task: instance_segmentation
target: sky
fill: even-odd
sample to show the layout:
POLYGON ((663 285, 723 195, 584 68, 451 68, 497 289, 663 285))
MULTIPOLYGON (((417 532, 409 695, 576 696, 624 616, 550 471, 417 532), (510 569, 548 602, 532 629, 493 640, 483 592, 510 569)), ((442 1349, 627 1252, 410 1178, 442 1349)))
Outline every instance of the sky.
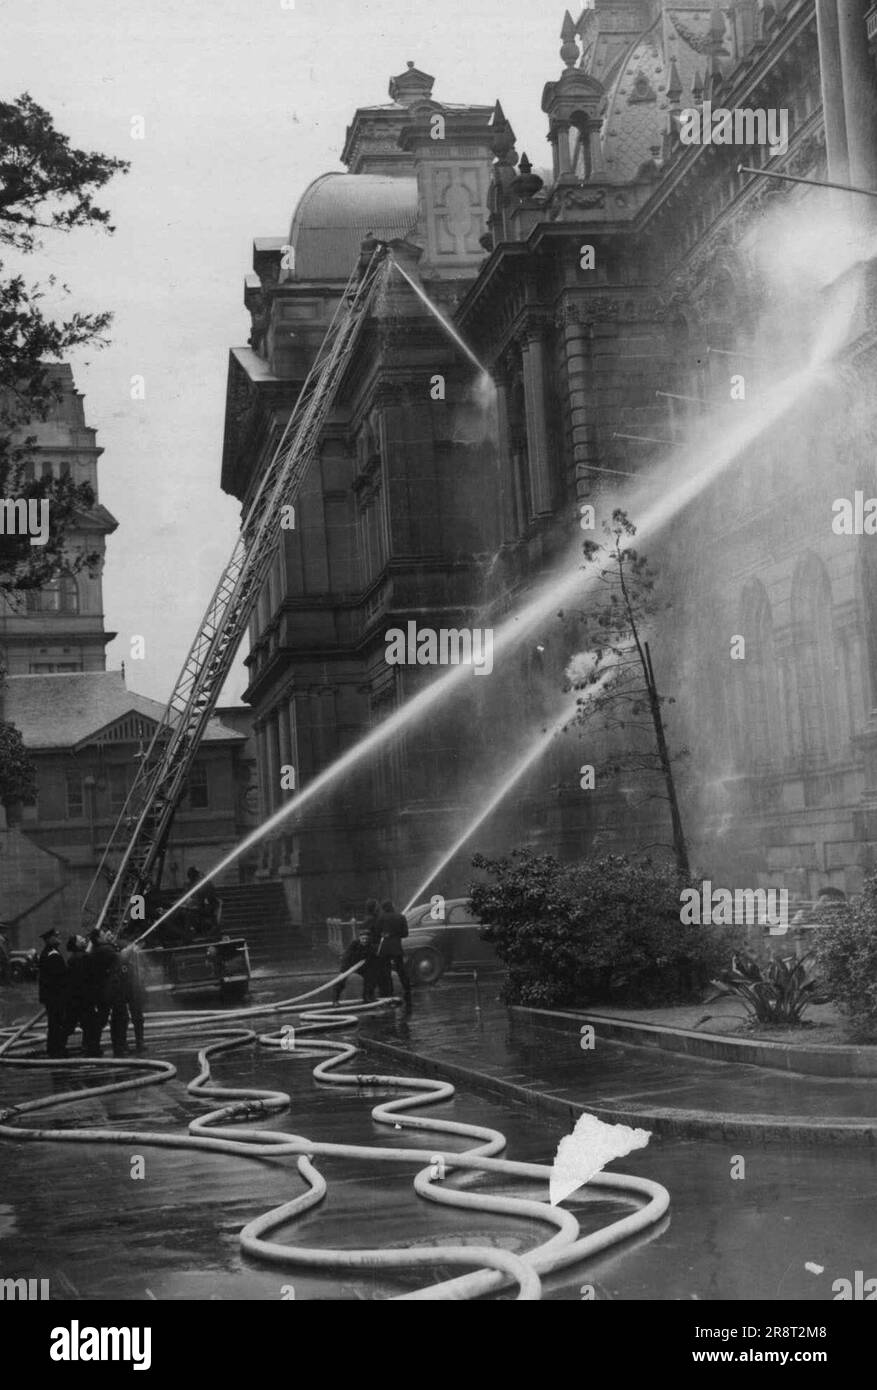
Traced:
MULTIPOLYGON (((114 312, 110 346, 70 357, 89 425, 98 429, 100 498, 120 523, 108 542, 104 584, 106 627, 119 634, 108 648, 108 670, 126 664, 128 687, 165 702, 236 539, 240 505, 219 488, 228 348, 248 342, 250 323, 242 298, 254 237, 286 235, 298 197, 318 174, 338 169, 346 128, 357 106, 387 102, 389 78, 404 71, 408 60, 435 76, 435 100, 489 104, 499 99, 518 136, 517 149, 538 166, 550 164, 546 120, 540 109, 542 87, 562 72, 559 48, 564 6, 539 0, 291 0, 0 0, 0 93, 6 101, 27 90, 76 146, 128 159, 133 168, 106 186, 98 202, 111 211, 116 233, 47 234, 42 250, 28 260, 29 279, 56 274, 72 291, 62 308, 114 312), (132 661, 133 637, 145 637, 145 658, 132 661), (144 377, 144 399, 131 399, 133 376, 144 377)), ((237 703, 247 683, 240 653, 222 702, 237 703)))

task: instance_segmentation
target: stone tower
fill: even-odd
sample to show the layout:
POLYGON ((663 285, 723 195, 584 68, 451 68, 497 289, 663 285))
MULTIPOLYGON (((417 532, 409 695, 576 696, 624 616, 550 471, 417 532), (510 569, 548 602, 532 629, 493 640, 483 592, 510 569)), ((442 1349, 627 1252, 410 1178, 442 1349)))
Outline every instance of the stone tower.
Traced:
POLYGON ((32 461, 25 469, 38 475, 70 476, 75 483, 89 483, 96 497, 93 507, 79 512, 67 538, 71 556, 79 551, 100 554, 101 560, 93 572, 66 570, 50 583, 10 598, 0 594, 0 662, 9 675, 105 671, 105 646, 115 635, 104 630, 101 574, 106 537, 116 529, 117 521, 98 501, 98 460, 103 450, 96 444, 96 431, 85 423, 82 395, 76 389, 70 365, 61 363, 50 370, 61 387, 62 397, 52 408, 46 420, 29 424, 28 433, 37 436, 32 461))

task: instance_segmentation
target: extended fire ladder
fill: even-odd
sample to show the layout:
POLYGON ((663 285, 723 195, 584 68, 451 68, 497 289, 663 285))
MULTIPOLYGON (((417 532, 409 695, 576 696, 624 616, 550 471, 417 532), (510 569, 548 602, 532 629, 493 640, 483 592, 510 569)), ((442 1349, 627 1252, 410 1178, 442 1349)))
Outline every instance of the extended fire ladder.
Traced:
POLYGON ((107 845, 82 909, 118 855, 118 864, 97 921, 118 931, 129 917, 132 897, 158 885, 167 840, 197 750, 280 545, 282 508, 293 505, 316 449, 359 332, 389 265, 387 248, 378 242, 364 265, 362 259, 352 274, 270 462, 250 503, 230 560, 218 584, 107 845))

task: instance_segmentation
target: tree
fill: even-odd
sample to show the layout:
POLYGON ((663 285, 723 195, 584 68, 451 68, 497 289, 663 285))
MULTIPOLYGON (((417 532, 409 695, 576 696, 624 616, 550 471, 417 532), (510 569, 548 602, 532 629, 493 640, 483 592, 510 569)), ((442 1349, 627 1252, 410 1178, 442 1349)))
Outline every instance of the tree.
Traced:
MULTIPOLYGON (((24 469, 32 461, 35 437, 25 433, 28 423, 46 419, 53 404, 60 399, 60 387, 52 376, 50 362, 61 360, 74 348, 85 345, 105 346, 110 313, 74 313, 67 319, 54 317, 42 307, 48 290, 70 293, 50 275, 44 285, 29 283, 21 273, 8 274, 0 260, 0 497, 49 500, 49 539, 45 545, 32 546, 28 535, 0 535, 0 590, 11 596, 15 591, 41 587, 65 567, 75 570, 96 564, 97 553, 71 554, 65 541, 80 512, 94 505, 94 490, 69 478, 29 479, 24 469)), ((111 233, 110 214, 95 202, 95 195, 115 173, 128 170, 125 161, 73 148, 65 135, 55 129, 51 116, 26 93, 12 102, 0 102, 0 245, 9 246, 18 259, 41 250, 40 232, 68 233, 77 228, 97 227, 111 233)))
MULTIPOLYGON (((20 730, 13 724, 0 719, 0 804, 6 809, 23 804, 30 805, 36 801, 36 774, 35 767, 24 745, 20 730)), ((4 672, 0 668, 0 701, 2 696, 4 672)))
POLYGON ((616 507, 609 522, 604 522, 605 545, 589 540, 582 545, 589 567, 603 562, 596 576, 603 593, 594 606, 571 615, 587 650, 567 668, 568 689, 582 691, 574 724, 590 723, 595 715, 600 716, 607 731, 622 738, 626 747, 613 753, 608 767, 617 774, 626 766, 663 785, 663 792, 649 792, 667 799, 669 807, 674 855, 679 876, 687 882, 691 876, 687 845, 679 806, 673 767, 686 751, 670 754, 661 706, 674 701, 658 692, 649 645, 643 634, 662 607, 655 594, 656 574, 629 542, 637 530, 624 511, 616 507))

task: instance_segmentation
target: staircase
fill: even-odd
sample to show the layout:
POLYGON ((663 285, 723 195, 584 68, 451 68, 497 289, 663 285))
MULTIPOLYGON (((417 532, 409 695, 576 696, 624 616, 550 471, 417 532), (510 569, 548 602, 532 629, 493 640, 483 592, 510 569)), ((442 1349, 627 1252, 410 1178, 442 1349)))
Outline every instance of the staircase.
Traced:
MULTIPOLYGON (((252 968, 263 967, 271 963, 288 962, 292 956, 306 953, 307 945, 291 921, 282 885, 277 881, 241 885, 218 885, 216 890, 222 902, 221 930, 224 935, 246 938, 252 968)), ((160 897, 162 911, 172 905, 180 895, 180 890, 162 890, 160 897)))

